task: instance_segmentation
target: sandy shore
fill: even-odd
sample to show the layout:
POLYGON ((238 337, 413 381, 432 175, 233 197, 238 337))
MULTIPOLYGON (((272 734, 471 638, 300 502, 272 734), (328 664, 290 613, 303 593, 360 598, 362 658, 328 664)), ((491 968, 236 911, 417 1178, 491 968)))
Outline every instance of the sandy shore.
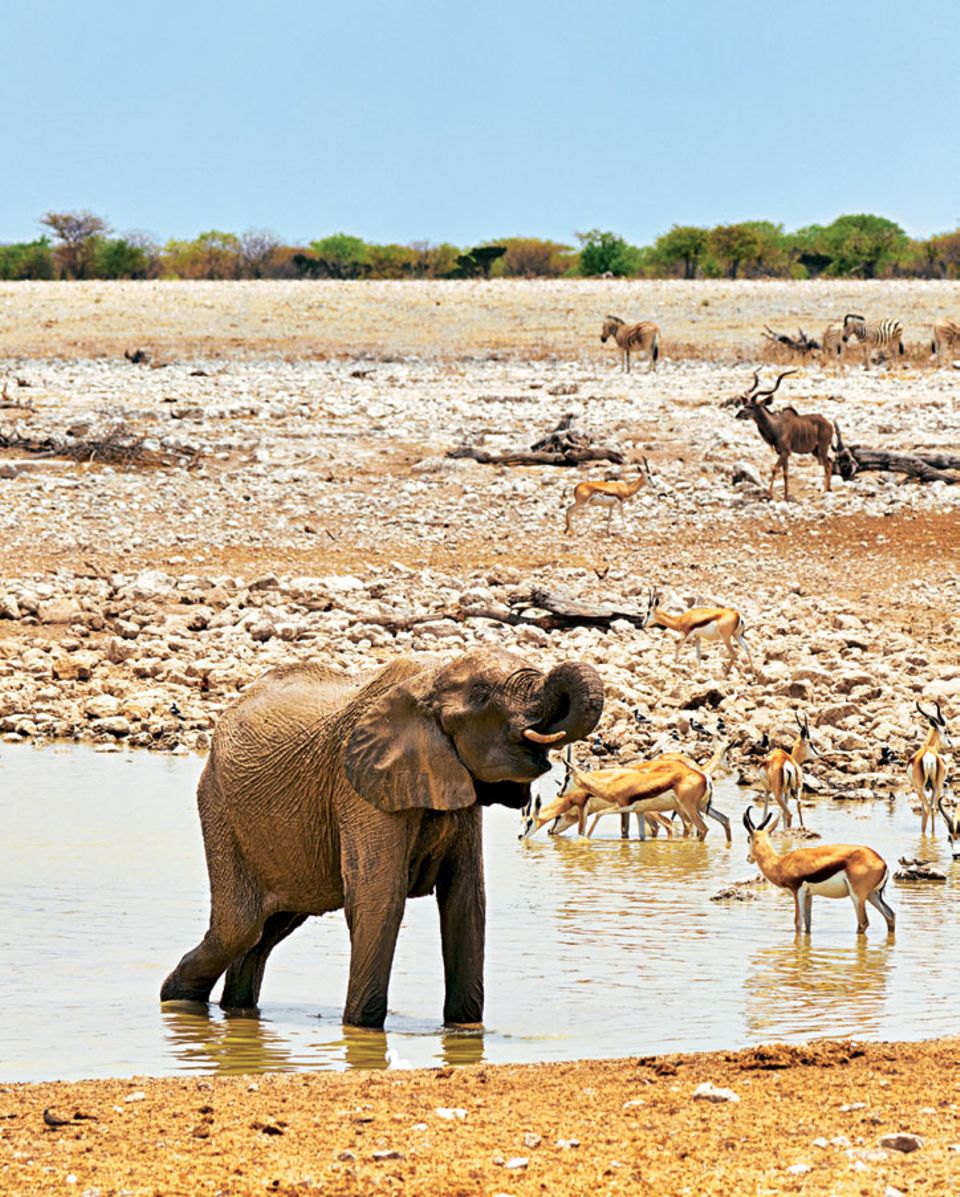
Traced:
POLYGON ((661 1194, 874 1194, 955 1192, 960 1178, 960 1041, 911 1044, 818 1043, 807 1047, 774 1046, 738 1052, 531 1066, 478 1066, 397 1072, 103 1081, 0 1087, 0 1189, 6 1197, 52 1192, 104 1197, 194 1197, 198 1194, 353 1194, 387 1190, 410 1195, 642 1193, 661 1194), (703 1083, 731 1091, 739 1100, 707 1101, 694 1096, 703 1083), (890 1135, 918 1136, 906 1152, 882 1145, 890 1135), (66 1125, 46 1126, 43 1111, 66 1125))

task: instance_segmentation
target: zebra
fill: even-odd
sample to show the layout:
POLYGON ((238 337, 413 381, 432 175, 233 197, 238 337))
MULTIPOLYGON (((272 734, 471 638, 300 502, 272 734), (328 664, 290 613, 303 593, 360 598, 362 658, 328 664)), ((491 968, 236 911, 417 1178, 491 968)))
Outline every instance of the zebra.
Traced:
POLYGON ((889 347, 891 351, 895 346, 900 355, 904 355, 903 328, 901 321, 889 319, 867 322, 862 315, 848 314, 844 316, 842 340, 845 343, 852 338, 858 340, 864 347, 864 368, 868 369, 872 349, 889 347))
POLYGON ((942 351, 947 351, 953 346, 960 347, 960 324, 950 318, 942 318, 935 321, 933 327, 932 352, 936 357, 938 367, 942 365, 942 351))
POLYGON ((648 354, 651 364, 651 370, 656 370, 660 349, 660 330, 658 325, 649 321, 642 321, 628 326, 620 317, 607 315, 602 328, 601 340, 604 344, 609 337, 613 337, 621 350, 621 369, 629 373, 631 368, 630 359, 631 350, 648 354))
POLYGON ((833 321, 824 328, 821 339, 821 365, 826 366, 828 360, 832 359, 837 370, 842 369, 844 344, 843 331, 844 326, 842 321, 833 321))

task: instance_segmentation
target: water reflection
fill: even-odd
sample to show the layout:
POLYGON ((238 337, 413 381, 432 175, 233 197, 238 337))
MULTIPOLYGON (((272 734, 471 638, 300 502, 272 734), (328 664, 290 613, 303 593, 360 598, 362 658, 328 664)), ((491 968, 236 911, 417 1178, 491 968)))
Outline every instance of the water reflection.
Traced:
POLYGON ((417 1065, 439 1062, 451 1066, 484 1062, 484 1033, 478 1030, 463 1031, 444 1029, 439 1035, 439 1050, 430 1060, 424 1060, 420 1048, 427 1035, 386 1033, 378 1030, 341 1026, 336 1038, 304 1038, 294 1053, 291 1037, 273 1025, 273 1018, 251 1012, 225 1012, 202 1003, 168 1002, 161 1007, 164 1031, 169 1052, 184 1071, 231 1075, 332 1068, 393 1069, 415 1066, 407 1054, 417 1056, 417 1065))
POLYGON ((228 1075, 274 1071, 291 1071, 300 1066, 292 1056, 287 1038, 272 1029, 268 1021, 254 1014, 230 1014, 213 1010, 201 1003, 172 1002, 163 1004, 162 1015, 165 1035, 170 1053, 181 1063, 183 1070, 228 1075))
POLYGON ((797 933, 790 944, 762 948, 752 955, 744 982, 747 1027, 751 1039, 781 1038, 785 1036, 862 1035, 875 1034, 882 1021, 894 948, 894 937, 871 941, 857 934, 848 947, 819 946, 812 936, 797 933))

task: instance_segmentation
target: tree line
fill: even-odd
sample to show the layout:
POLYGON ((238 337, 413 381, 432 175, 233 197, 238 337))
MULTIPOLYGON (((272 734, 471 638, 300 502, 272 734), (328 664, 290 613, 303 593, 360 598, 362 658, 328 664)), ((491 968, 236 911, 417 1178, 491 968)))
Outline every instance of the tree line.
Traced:
POLYGON ((0 245, 0 280, 39 279, 208 279, 313 278, 358 279, 536 277, 740 278, 889 277, 960 279, 960 229, 913 240, 893 220, 870 214, 841 215, 829 225, 809 225, 790 232, 770 221, 751 221, 708 227, 675 225, 648 246, 635 246, 615 232, 596 229, 576 234, 577 246, 531 237, 509 237, 466 248, 444 243, 379 244, 340 232, 300 246, 289 246, 269 230, 249 229, 240 234, 211 228, 191 240, 170 239, 162 245, 143 233, 115 234, 106 219, 88 211, 48 212, 38 221, 44 232, 32 241, 0 245))

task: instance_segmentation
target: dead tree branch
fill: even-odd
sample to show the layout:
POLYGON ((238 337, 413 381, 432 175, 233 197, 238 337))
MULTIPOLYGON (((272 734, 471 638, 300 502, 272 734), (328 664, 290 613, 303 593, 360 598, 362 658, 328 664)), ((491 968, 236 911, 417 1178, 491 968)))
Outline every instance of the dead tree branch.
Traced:
POLYGON ((492 453, 474 446, 464 445, 447 452, 447 458, 470 458, 484 464, 513 465, 544 465, 568 467, 591 461, 608 461, 615 464, 622 464, 626 458, 620 451, 607 447, 594 446, 589 436, 572 428, 574 413, 566 413, 553 431, 534 443, 530 449, 499 453, 492 453))

